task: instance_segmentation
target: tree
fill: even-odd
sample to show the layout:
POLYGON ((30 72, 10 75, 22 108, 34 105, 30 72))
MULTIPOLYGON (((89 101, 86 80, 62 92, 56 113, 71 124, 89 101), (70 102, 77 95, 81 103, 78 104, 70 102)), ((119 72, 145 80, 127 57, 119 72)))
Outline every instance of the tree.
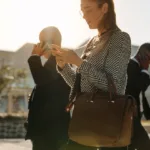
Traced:
POLYGON ((3 65, 2 67, 1 65, 0 72, 0 94, 5 88, 10 87, 11 87, 12 84, 16 84, 17 86, 17 82, 18 84, 21 80, 26 78, 27 77, 27 73, 26 69, 20 69, 12 68, 12 67, 7 65, 3 65))

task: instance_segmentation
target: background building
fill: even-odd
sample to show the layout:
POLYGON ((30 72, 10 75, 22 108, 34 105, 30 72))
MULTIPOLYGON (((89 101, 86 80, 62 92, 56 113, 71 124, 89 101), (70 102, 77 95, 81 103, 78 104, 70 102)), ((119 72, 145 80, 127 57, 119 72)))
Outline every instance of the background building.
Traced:
MULTIPOLYGON (((15 114, 14 115, 18 114, 23 115, 27 115, 28 109, 27 110, 28 100, 28 96, 34 86, 34 84, 27 62, 29 57, 30 57, 33 46, 33 44, 31 43, 26 43, 16 51, 15 52, 9 51, 0 51, 0 66, 4 65, 8 65, 12 67, 12 68, 21 69, 25 69, 27 72, 27 77, 20 83, 12 86, 9 90, 7 89, 2 92, 4 93, 1 93, 0 102, 0 114, 3 115, 11 115, 15 114)), ((135 54, 138 48, 138 46, 134 45, 132 45, 132 56, 135 54)), ((78 49, 75 51, 79 54, 80 56, 83 50, 82 48, 78 49)), ((85 43, 86 45, 86 41, 85 41, 78 47, 82 47, 85 43)))
POLYGON ((31 92, 32 88, 34 87, 34 83, 29 69, 27 61, 31 53, 33 46, 33 44, 31 43, 26 43, 16 51, 15 52, 9 51, 5 51, 1 50, 0 53, 0 67, 5 66, 10 66, 10 68, 19 69, 24 69, 27 73, 27 77, 5 89, 0 94, 0 115, 3 116, 12 115, 16 116, 17 115, 26 116, 28 111, 28 96, 31 92))

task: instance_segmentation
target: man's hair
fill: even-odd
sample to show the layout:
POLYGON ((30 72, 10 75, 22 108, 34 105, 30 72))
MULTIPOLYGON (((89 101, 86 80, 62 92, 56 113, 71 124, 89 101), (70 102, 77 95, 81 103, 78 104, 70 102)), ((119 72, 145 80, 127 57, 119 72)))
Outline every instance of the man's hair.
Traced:
POLYGON ((139 48, 137 52, 137 55, 147 55, 145 54, 150 53, 150 43, 145 43, 143 44, 139 47, 139 48))
MULTIPOLYGON (((39 33, 44 33, 54 35, 55 38, 53 39, 53 43, 61 45, 62 37, 62 36, 58 28, 54 26, 50 26, 45 28, 39 33)), ((51 38, 51 37, 50 36, 50 38, 51 38)))

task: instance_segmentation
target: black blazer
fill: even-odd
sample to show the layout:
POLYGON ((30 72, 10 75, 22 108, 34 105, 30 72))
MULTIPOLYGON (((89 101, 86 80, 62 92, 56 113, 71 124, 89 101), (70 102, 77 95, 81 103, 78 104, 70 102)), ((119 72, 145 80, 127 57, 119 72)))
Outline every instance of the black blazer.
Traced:
POLYGON ((35 137, 33 136, 40 136, 46 134, 50 136, 54 136, 58 135, 58 137, 63 136, 67 136, 67 131, 68 129, 69 119, 70 118, 69 113, 65 113, 65 108, 68 102, 69 98, 70 88, 59 74, 57 73, 56 68, 56 63, 55 59, 52 55, 45 64, 43 67, 39 56, 31 56, 28 60, 29 65, 33 78, 34 81, 36 85, 32 92, 31 96, 29 100, 29 106, 28 125, 26 139, 30 139, 35 137))
POLYGON ((141 119, 140 106, 140 100, 139 96, 141 92, 143 93, 143 97, 142 101, 144 112, 144 116, 145 114, 146 119, 150 119, 150 108, 145 97, 144 93, 149 85, 150 85, 150 79, 149 75, 143 72, 141 72, 142 70, 138 63, 131 59, 128 65, 127 73, 128 75, 127 85, 126 90, 126 94, 132 95, 136 100, 138 109, 138 115, 141 119))

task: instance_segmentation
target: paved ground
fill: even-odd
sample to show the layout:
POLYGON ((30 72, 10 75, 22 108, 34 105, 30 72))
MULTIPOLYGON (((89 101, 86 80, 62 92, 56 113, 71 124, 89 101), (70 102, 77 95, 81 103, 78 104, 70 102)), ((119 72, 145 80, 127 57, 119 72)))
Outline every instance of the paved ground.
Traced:
MULTIPOLYGON (((6 140, 8 139, 4 140, 0 140, 0 150, 31 150, 32 149, 30 141, 25 141, 21 139, 11 140, 6 140)), ((149 135, 150 137, 150 134, 149 135)))
MULTIPOLYGON (((0 139, 0 150, 30 150, 32 149, 31 142, 29 141, 30 140, 26 141, 22 139, 0 139)), ((149 134, 150 133, 150 126, 150 121, 142 121, 143 126, 144 126, 147 131, 149 134)), ((149 135, 150 138, 150 134, 149 135)))
POLYGON ((31 145, 30 141, 25 141, 21 139, 10 139, 12 140, 8 139, 10 140, 6 139, 0 139, 0 150, 31 150, 31 145))

